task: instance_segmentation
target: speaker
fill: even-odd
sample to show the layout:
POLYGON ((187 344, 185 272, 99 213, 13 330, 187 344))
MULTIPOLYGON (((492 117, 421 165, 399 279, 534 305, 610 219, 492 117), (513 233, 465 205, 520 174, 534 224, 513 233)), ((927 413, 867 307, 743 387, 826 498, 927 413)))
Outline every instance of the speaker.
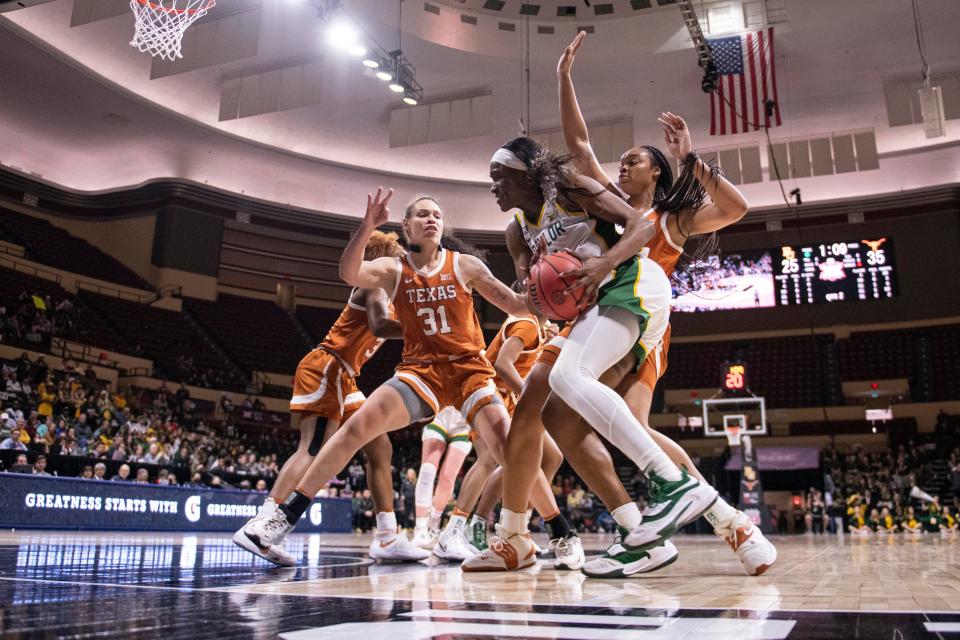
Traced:
POLYGON ((926 138, 933 138, 945 136, 945 118, 941 87, 939 86, 933 86, 929 87, 923 87, 918 90, 918 94, 926 138))

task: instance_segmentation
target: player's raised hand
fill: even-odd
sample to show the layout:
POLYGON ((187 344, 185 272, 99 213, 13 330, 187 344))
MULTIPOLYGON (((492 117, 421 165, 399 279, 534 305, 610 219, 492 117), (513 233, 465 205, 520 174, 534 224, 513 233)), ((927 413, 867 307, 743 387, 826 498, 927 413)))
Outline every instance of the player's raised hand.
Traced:
POLYGON ((580 31, 571 43, 567 46, 558 63, 557 70, 557 74, 569 74, 576 54, 583 42, 586 36, 586 31, 580 31))
POLYGON ((659 123, 664 127, 664 140, 669 152, 677 159, 682 162, 690 152, 692 148, 692 143, 689 129, 683 119, 679 116, 665 111, 658 119, 659 123))
POLYGON ((388 204, 394 193, 393 187, 387 191, 386 195, 383 195, 383 187, 378 187, 376 193, 372 195, 368 193, 366 211, 364 219, 364 223, 373 228, 379 227, 388 221, 390 212, 388 204))

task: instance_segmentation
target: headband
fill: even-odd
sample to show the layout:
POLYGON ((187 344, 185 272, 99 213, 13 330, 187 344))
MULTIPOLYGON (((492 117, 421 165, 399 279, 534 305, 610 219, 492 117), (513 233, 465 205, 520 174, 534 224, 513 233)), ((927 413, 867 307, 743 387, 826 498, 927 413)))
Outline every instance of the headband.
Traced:
POLYGON ((494 153, 490 163, 497 163, 507 167, 525 172, 527 172, 529 168, 518 156, 508 149, 500 148, 494 153))

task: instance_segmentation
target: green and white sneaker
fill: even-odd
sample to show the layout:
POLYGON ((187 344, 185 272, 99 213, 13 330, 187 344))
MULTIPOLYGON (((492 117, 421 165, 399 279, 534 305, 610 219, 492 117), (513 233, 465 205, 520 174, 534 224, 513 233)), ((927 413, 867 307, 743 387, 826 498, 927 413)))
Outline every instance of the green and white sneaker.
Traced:
POLYGON ((625 548, 622 543, 623 539, 631 532, 626 529, 618 526, 619 534, 612 545, 607 549, 603 556, 588 561, 582 568, 582 572, 590 578, 627 578, 655 571, 671 564, 678 558, 678 552, 675 546, 668 540, 662 544, 645 551, 635 551, 625 548))
POLYGON ((631 531, 623 540, 623 546, 632 551, 646 551, 661 544, 676 533, 679 529, 698 518, 715 503, 718 496, 717 491, 708 485, 701 483, 685 471, 681 471, 681 480, 670 482, 651 472, 648 477, 649 491, 649 503, 642 515, 642 523, 631 531))
POLYGON ((478 554, 488 549, 487 536, 487 525, 485 520, 473 522, 471 526, 471 535, 467 545, 478 554))

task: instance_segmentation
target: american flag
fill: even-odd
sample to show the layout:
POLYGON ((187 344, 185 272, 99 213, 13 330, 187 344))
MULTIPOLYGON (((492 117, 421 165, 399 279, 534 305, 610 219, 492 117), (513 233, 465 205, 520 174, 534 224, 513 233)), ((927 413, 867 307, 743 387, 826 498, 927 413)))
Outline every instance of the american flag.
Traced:
POLYGON ((707 40, 719 75, 716 89, 710 93, 711 135, 735 134, 780 125, 781 121, 777 93, 774 54, 773 27, 763 30, 730 37, 707 40), (767 115, 765 105, 767 99, 774 102, 772 115, 767 115))

